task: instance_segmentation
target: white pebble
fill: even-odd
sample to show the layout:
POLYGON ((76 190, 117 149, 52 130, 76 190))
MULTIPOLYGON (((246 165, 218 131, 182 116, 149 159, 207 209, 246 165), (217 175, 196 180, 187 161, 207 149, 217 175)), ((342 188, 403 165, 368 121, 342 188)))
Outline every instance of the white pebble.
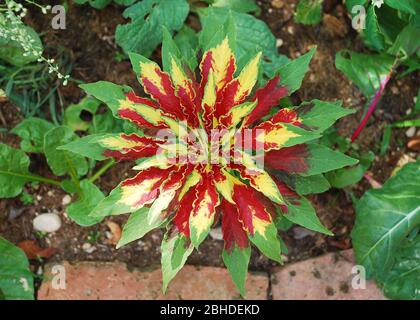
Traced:
POLYGON ((62 200, 62 205, 64 206, 68 205, 71 201, 72 200, 70 195, 65 195, 62 200))
POLYGON ((52 213, 44 213, 46 214, 41 214, 34 218, 33 222, 33 226, 36 231, 47 232, 51 233, 56 231, 60 229, 61 227, 61 221, 60 217, 56 214, 52 213))
POLYGON ((416 132, 416 127, 413 126, 409 128, 405 133, 405 135, 409 138, 411 138, 415 136, 416 132))
POLYGON ((282 39, 278 38, 276 42, 276 46, 279 47, 281 47, 283 44, 284 43, 282 39))
POLYGON ((219 241, 223 240, 223 236, 222 232, 221 227, 219 227, 217 228, 211 229, 210 232, 210 236, 215 240, 221 240, 219 241))
POLYGON ((89 254, 93 253, 96 249, 97 248, 93 246, 89 243, 84 243, 82 246, 83 251, 84 251, 89 254))

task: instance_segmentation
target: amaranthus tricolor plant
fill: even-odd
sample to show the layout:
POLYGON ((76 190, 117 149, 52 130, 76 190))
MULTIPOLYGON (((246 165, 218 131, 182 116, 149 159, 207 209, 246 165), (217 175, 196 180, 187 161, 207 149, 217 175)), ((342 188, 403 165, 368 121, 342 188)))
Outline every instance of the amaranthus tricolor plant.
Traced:
POLYGON ((320 222, 308 201, 294 190, 298 181, 309 183, 311 177, 321 178, 323 172, 354 164, 355 160, 316 143, 322 132, 340 118, 352 112, 341 107, 340 103, 326 103, 316 100, 297 107, 278 109, 279 100, 289 95, 289 86, 280 86, 281 72, 259 89, 254 88, 257 82, 262 56, 261 52, 252 57, 242 70, 238 70, 235 54, 235 35, 228 23, 216 33, 204 52, 197 75, 187 67, 169 33, 165 33, 162 54, 164 72, 156 63, 136 54, 130 54, 132 65, 145 92, 151 99, 137 96, 131 88, 106 82, 99 82, 80 86, 87 92, 107 104, 116 117, 130 121, 138 127, 138 132, 88 136, 61 148, 99 160, 113 158, 119 161, 136 161, 137 175, 122 182, 91 212, 91 216, 101 217, 131 213, 118 247, 140 238, 154 228, 163 227, 167 229, 162 244, 163 290, 182 267, 194 248, 198 248, 209 233, 211 227, 221 223, 224 242, 223 259, 242 295, 245 295, 245 282, 252 244, 269 258, 281 263, 281 253, 287 250, 278 234, 276 223, 283 218, 316 231, 331 234, 320 222))

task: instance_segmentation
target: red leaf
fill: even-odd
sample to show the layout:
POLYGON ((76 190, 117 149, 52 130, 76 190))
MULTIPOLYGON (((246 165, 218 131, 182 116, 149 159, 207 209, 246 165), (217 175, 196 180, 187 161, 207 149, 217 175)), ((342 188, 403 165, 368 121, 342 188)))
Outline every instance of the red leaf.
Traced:
POLYGON ((29 260, 32 260, 40 258, 48 258, 55 254, 58 250, 55 248, 45 248, 45 249, 40 247, 32 240, 24 240, 26 241, 21 241, 18 245, 25 253, 29 260))

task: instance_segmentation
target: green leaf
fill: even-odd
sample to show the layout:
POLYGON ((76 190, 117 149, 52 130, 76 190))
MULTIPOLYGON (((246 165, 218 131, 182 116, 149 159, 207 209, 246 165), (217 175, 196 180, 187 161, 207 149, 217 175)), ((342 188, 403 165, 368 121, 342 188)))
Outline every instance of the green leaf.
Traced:
POLYGON ((310 51, 296 59, 288 63, 280 70, 279 69, 280 75, 280 79, 281 85, 286 86, 288 89, 289 96, 296 91, 301 87, 303 79, 309 67, 309 64, 317 48, 312 48, 310 51))
POLYGON ((113 136, 119 134, 93 134, 81 138, 60 146, 56 149, 59 150, 68 151, 77 155, 78 155, 100 161, 108 158, 103 155, 105 150, 103 146, 100 145, 97 141, 107 137, 113 136))
POLYGON ((288 203, 288 212, 282 216, 294 223, 304 227, 308 229, 328 235, 333 235, 333 233, 325 227, 322 224, 317 216, 315 211, 310 202, 306 198, 302 197, 298 200, 299 204, 288 203))
POLYGON ((411 231, 420 226, 420 203, 419 199, 420 191, 420 161, 406 165, 393 177, 388 180, 381 189, 368 190, 358 202, 356 208, 356 220, 354 228, 352 232, 352 239, 356 257, 358 263, 362 264, 366 269, 368 277, 374 276, 378 279, 383 279, 394 264, 396 256, 399 247, 410 233, 411 231))
POLYGON ((365 173, 371 165, 376 155, 370 151, 369 152, 359 157, 360 164, 350 168, 345 168, 331 172, 326 173, 325 177, 326 177, 332 187, 337 188, 344 188, 355 184, 359 182, 363 177, 365 173))
POLYGON ((362 54, 345 51, 339 51, 336 56, 336 67, 346 75, 349 79, 355 83, 365 96, 369 99, 373 97, 380 87, 381 83, 390 72, 393 66, 395 59, 391 56, 380 54, 379 55, 373 54, 362 54))
POLYGON ((297 23, 301 23, 307 25, 312 25, 320 23, 322 19, 322 6, 323 0, 300 0, 297 7, 296 11, 295 20, 297 23))
POLYGON ((420 13, 420 3, 416 0, 385 0, 385 3, 389 6, 395 9, 400 10, 407 13, 416 15, 420 13))
MULTIPOLYGON (((37 60, 39 56, 31 53, 24 55, 25 52, 21 44, 17 41, 12 40, 4 37, 0 37, 0 60, 6 61, 8 63, 20 67, 37 60)), ((30 27, 23 24, 13 25, 15 26, 10 25, 9 20, 6 20, 4 16, 0 14, 0 29, 17 29, 16 33, 21 33, 25 35, 24 38, 29 41, 33 41, 32 44, 34 50, 43 52, 43 48, 41 40, 35 30, 30 27)))
POLYGON ((294 189, 297 193, 302 195, 322 193, 326 191, 331 187, 327 179, 321 174, 306 176, 301 176, 297 175, 293 177, 294 183, 294 189))
POLYGON ((38 118, 26 118, 10 131, 19 136, 22 140, 20 144, 21 149, 26 152, 33 153, 44 153, 44 137, 46 133, 50 130, 55 127, 53 124, 45 120, 38 118))
POLYGON ((0 291, 6 300, 34 300, 33 276, 29 268, 29 263, 24 252, 19 248, 0 236, 0 291))
POLYGON ((126 100, 126 93, 127 93, 133 90, 130 87, 126 86, 117 85, 110 82, 102 81, 98 81, 98 82, 80 85, 80 89, 81 88, 88 94, 96 98, 106 104, 112 112, 114 116, 118 118, 119 100, 126 100))
POLYGON ((389 48, 388 53, 394 55, 402 55, 402 57, 407 58, 411 56, 417 52, 420 52, 420 37, 418 36, 420 33, 420 27, 417 27, 411 24, 409 24, 399 33, 395 41, 395 42, 391 48, 389 48))
POLYGON ((263 237, 259 232, 255 232, 254 235, 248 235, 250 240, 264 255, 273 260, 282 263, 281 254, 281 243, 277 233, 277 229, 275 223, 269 223, 265 228, 265 232, 263 237))
POLYGON ((337 101, 333 102, 321 101, 316 99, 309 102, 303 102, 299 107, 295 108, 298 113, 301 120, 304 125, 311 127, 311 129, 316 130, 318 132, 323 132, 330 127, 339 119, 348 115, 356 113, 356 109, 348 109, 342 107, 342 101, 337 101))
POLYGON ((175 277, 178 272, 184 265, 188 257, 193 250, 193 246, 184 235, 178 233, 172 234, 168 231, 165 235, 162 241, 161 248, 161 254, 162 252, 161 261, 162 266, 163 286, 163 292, 166 292, 169 282, 175 277))
POLYGON ((149 208, 143 206, 143 208, 131 214, 127 222, 124 227, 122 232, 122 236, 117 246, 117 249, 131 242, 139 239, 152 230, 161 226, 165 222, 160 220, 154 220, 152 224, 150 224, 149 219, 149 208))
POLYGON ((418 288, 420 281, 420 236, 419 235, 413 240, 408 240, 398 249, 394 265, 390 271, 384 284, 383 289, 386 296, 392 299, 415 300, 420 300, 420 293, 418 288))
POLYGON ((81 117, 82 112, 85 111, 89 113, 93 116, 96 112, 101 104, 99 100, 89 97, 82 99, 78 104, 73 104, 67 107, 64 114, 64 124, 70 128, 74 131, 87 131, 90 126, 90 122, 82 120, 81 117))
POLYGON ((237 12, 244 13, 249 13, 253 12, 257 14, 258 14, 262 11, 261 10, 257 4, 256 5, 255 0, 209 0, 211 1, 207 1, 212 4, 213 7, 217 7, 230 9, 237 12))
POLYGON ((132 122, 121 120, 123 119, 118 119, 113 116, 112 111, 108 109, 105 113, 99 114, 95 114, 89 126, 88 132, 91 134, 105 133, 109 133, 113 132, 116 133, 120 133, 124 131, 124 124, 132 122))
POLYGON ((183 61, 185 61, 191 70, 195 70, 198 64, 197 58, 198 44, 198 36, 196 32, 192 29, 186 25, 184 25, 174 38, 174 40, 180 51, 183 61))
POLYGON ((123 25, 118 25, 115 34, 117 44, 121 46, 126 53, 131 52, 142 54, 148 58, 156 48, 162 42, 162 25, 171 32, 181 29, 189 12, 189 6, 187 0, 144 0, 131 6, 124 11, 123 17, 132 19, 130 23, 123 25))
POLYGON ((21 193, 24 185, 30 180, 24 176, 29 173, 28 169, 30 161, 28 156, 22 151, 8 146, 8 145, 0 143, 0 198, 10 198, 15 197, 21 193))
POLYGON ((85 158, 65 150, 61 150, 56 148, 72 141, 79 139, 69 127, 61 126, 51 130, 45 135, 44 144, 44 151, 48 164, 55 175, 60 176, 67 174, 74 176, 84 176, 88 171, 88 164, 85 158))
POLYGON ((366 19, 366 28, 363 33, 368 44, 374 48, 375 50, 380 51, 384 50, 385 44, 384 36, 381 32, 377 16, 375 10, 375 6, 371 5, 368 9, 366 19))
POLYGON ((251 247, 244 248, 240 248, 236 246, 229 252, 223 249, 222 257, 225 265, 230 273, 233 281, 238 289, 243 298, 246 294, 245 286, 248 268, 249 260, 250 262, 251 251, 251 247))
POLYGON ((101 191, 98 187, 88 180, 84 180, 80 182, 80 190, 78 196, 78 200, 67 207, 66 211, 69 217, 79 225, 85 227, 94 225, 102 221, 102 217, 92 217, 88 214, 94 209, 98 202, 99 202, 105 198, 104 194, 101 191))
POLYGON ((318 144, 307 144, 309 152, 308 156, 305 159, 308 166, 308 171, 300 175, 307 176, 316 175, 322 173, 335 170, 340 168, 357 164, 358 160, 347 156, 344 154, 330 149, 322 145, 318 144))

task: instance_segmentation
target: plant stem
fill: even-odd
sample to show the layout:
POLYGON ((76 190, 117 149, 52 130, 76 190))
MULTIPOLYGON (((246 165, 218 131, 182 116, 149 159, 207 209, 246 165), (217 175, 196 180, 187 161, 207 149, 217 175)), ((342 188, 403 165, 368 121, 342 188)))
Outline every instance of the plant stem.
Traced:
POLYGON ((89 181, 93 183, 94 182, 104 173, 109 169, 115 164, 115 160, 111 159, 97 171, 94 175, 89 178, 89 181))
POLYGON ((353 143, 357 138, 360 134, 363 129, 366 125, 368 121, 375 109, 384 91, 386 86, 391 78, 392 70, 394 69, 391 69, 391 71, 381 83, 380 86, 379 90, 376 92, 374 97, 369 107, 367 112, 363 118, 361 122, 353 134, 351 138, 351 142, 353 143))
POLYGON ((0 174, 3 175, 8 175, 23 178, 32 181, 41 182, 57 186, 61 186, 61 182, 57 180, 47 178, 40 176, 29 174, 25 174, 13 173, 5 171, 0 171, 0 174))

